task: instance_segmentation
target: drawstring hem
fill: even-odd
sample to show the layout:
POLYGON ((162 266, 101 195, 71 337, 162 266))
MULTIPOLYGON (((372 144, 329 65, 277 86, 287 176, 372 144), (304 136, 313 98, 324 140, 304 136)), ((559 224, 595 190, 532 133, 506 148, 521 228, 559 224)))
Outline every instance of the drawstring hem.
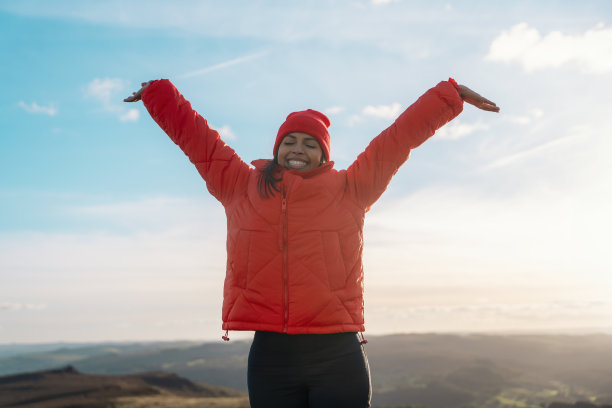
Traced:
MULTIPOLYGON (((368 342, 364 337, 363 333, 362 332, 358 332, 357 335, 358 335, 358 339, 360 339, 360 344, 364 345, 368 343, 368 342)), ((229 330, 226 330, 224 336, 223 334, 222 339, 225 341, 229 341, 230 339, 228 335, 229 334, 229 330)))

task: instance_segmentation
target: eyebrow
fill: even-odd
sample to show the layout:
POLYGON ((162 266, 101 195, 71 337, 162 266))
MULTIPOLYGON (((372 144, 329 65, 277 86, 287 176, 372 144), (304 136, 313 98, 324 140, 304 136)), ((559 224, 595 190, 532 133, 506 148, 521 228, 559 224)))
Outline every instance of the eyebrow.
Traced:
MULTIPOLYGON (((318 143, 317 139, 311 136, 307 136, 303 138, 305 139, 303 140, 308 141, 317 141, 318 143)), ((296 138, 298 137, 292 134, 288 134, 284 137, 290 137, 294 139, 298 139, 296 138)))

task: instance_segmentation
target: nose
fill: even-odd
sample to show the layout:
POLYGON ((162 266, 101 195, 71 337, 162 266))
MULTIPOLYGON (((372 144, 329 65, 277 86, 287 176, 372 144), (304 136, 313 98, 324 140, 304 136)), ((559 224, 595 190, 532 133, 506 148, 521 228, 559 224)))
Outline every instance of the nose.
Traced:
POLYGON ((303 146, 300 144, 302 143, 295 143, 292 147, 292 152, 296 154, 304 153, 303 152, 303 146))

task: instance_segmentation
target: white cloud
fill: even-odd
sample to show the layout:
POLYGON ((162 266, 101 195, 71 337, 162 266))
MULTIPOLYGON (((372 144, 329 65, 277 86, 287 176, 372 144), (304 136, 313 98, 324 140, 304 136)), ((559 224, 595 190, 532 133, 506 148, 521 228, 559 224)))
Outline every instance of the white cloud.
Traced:
POLYGON ((539 118, 543 116, 544 115, 544 111, 542 109, 538 108, 534 108, 530 110, 529 114, 534 118, 539 118))
MULTIPOLYGON (((464 138, 469 135, 479 131, 485 131, 490 129, 490 125, 480 120, 472 123, 465 123, 460 119, 456 119, 446 125, 437 131, 434 137, 435 139, 444 140, 458 140, 464 138)), ((509 122, 524 126, 533 124, 538 119, 542 118, 544 114, 543 110, 539 108, 534 108, 522 115, 505 114, 499 119, 509 122)))
POLYGON ((12 311, 33 310, 42 310, 47 308, 47 304, 35 304, 13 303, 2 303, 0 306, 0 311, 4 310, 5 311, 12 311))
POLYGON ((352 114, 348 119, 347 122, 347 126, 351 127, 363 121, 363 119, 360 115, 356 114, 352 114))
POLYGON ((345 107, 341 106, 333 106, 331 107, 327 108, 323 111, 327 115, 335 115, 341 113, 345 111, 345 107))
POLYGON ((528 158, 536 157, 546 153, 550 153, 550 150, 560 145, 568 143, 580 138, 581 136, 573 135, 570 135, 543 143, 539 145, 528 148, 528 149, 513 153, 495 160, 491 163, 481 168, 480 171, 486 171, 514 164, 528 158))
POLYGON ((435 135, 435 138, 442 140, 457 140, 465 137, 475 132, 489 129, 489 125, 486 124, 480 121, 473 123, 466 123, 462 122, 458 119, 457 119, 438 130, 435 135))
POLYGON ((501 119, 506 121, 520 125, 527 125, 532 124, 535 120, 540 118, 544 116, 543 110, 539 108, 535 108, 531 110, 526 114, 522 115, 504 114, 501 119))
POLYGON ((124 113, 119 116, 119 120, 123 122, 132 121, 136 121, 138 120, 140 115, 138 110, 136 109, 129 109, 128 111, 124 113))
POLYGON ((218 220, 220 214, 222 218, 222 208, 211 196, 204 200, 194 200, 182 198, 158 196, 132 201, 85 205, 67 208, 66 212, 74 216, 92 219, 100 219, 111 229, 118 226, 122 229, 126 228, 134 233, 145 233, 170 231, 191 236, 199 236, 201 227, 205 225, 210 229, 214 227, 220 230, 222 235, 225 222, 218 220))
POLYGON ((218 128, 213 126, 213 128, 217 130, 222 138, 222 139, 226 141, 229 140, 235 140, 236 136, 230 126, 226 125, 219 127, 218 128))
POLYGON ((373 209, 366 220, 366 262, 368 270, 375 271, 378 281, 387 279, 392 282, 393 274, 411 275, 422 284, 426 282, 457 282, 457 276, 472 282, 484 279, 492 288, 509 280, 515 284, 547 285, 551 280, 568 287, 584 285, 594 292, 603 291, 612 284, 612 278, 607 272, 612 261, 612 254, 606 253, 602 243, 612 223, 608 208, 611 197, 605 198, 599 192, 591 193, 580 190, 557 192, 537 185, 518 195, 495 196, 467 188, 446 188, 424 189, 404 198, 373 209), (410 269, 406 269, 406 259, 410 259, 410 269), (599 197, 600 202, 594 202, 593 197, 599 197))
MULTIPOLYGON (((0 8, 16 14, 74 20, 127 27, 131 29, 144 28, 162 30, 170 28, 203 35, 208 38, 250 38, 283 43, 308 38, 317 38, 327 41, 332 38, 336 41, 363 39, 376 42, 386 37, 391 27, 397 24, 399 29, 411 30, 415 36, 412 23, 421 24, 428 19, 439 22, 440 8, 416 8, 410 3, 397 0, 380 0, 344 3, 338 2, 322 2, 315 8, 304 2, 279 2, 270 7, 264 7, 260 4, 246 1, 228 2, 186 2, 170 3, 158 0, 143 1, 139 0, 132 2, 115 2, 118 7, 110 7, 106 4, 72 1, 50 5, 43 2, 20 4, 23 2, 0 2, 0 8), (330 16, 342 16, 343 24, 330 24, 330 16), (365 5, 377 8, 376 13, 363 13, 365 5), (395 7, 384 7, 392 3, 404 9, 399 14, 395 7)), ((392 30, 396 39, 402 37, 401 31, 392 30)))
MULTIPOLYGON (((462 288, 444 289, 445 297, 433 302, 426 299, 409 302, 387 297, 382 301, 374 300, 370 302, 367 317, 374 316, 375 323, 369 325, 368 330, 372 332, 372 326, 378 325, 381 319, 404 323, 400 324, 395 323, 399 331, 405 330, 402 326, 409 323, 411 331, 419 332, 436 331, 446 331, 453 332, 462 331, 479 332, 505 331, 518 332, 548 332, 575 333, 596 331, 601 332, 611 332, 612 328, 608 322, 612 321, 612 303, 604 297, 599 300, 576 298, 567 293, 557 296, 538 290, 538 295, 522 296, 504 294, 498 291, 493 295, 504 299, 492 301, 477 298, 478 291, 473 291, 457 296, 452 296, 458 292, 462 292, 462 288)), ((439 291, 434 288, 420 287, 420 291, 435 293, 439 291)), ((557 289, 551 285, 548 291, 557 289)), ((515 288, 519 293, 521 289, 515 288)))
POLYGON ((576 63, 584 72, 600 74, 612 72, 612 28, 607 28, 602 23, 582 34, 571 35, 556 31, 543 35, 536 29, 523 22, 516 25, 504 31, 493 40, 488 54, 485 58, 492 61, 511 62, 515 61, 521 64, 525 70, 529 72, 542 69, 557 68, 570 63, 576 63))
POLYGON ((115 339, 165 337, 165 331, 149 327, 151 321, 194 317, 208 319, 206 326, 193 325, 172 336, 220 338, 220 312, 225 264, 225 221, 222 207, 213 200, 193 200, 177 198, 155 197, 135 201, 92 205, 67 209, 78 220, 101 220, 104 231, 91 229, 84 233, 0 232, 0 311, 6 318, 2 323, 12 336, 3 341, 52 339, 87 338, 91 340, 109 337, 115 339), (43 320, 39 313, 7 313, 11 312, 43 309, 45 304, 53 305, 43 320), (26 295, 38 302, 21 302, 11 298, 26 295), (114 324, 129 323, 132 329, 115 330, 114 324))
POLYGON ((490 303, 486 301, 463 304, 438 304, 407 307, 404 311, 408 314, 419 315, 437 313, 442 313, 446 314, 451 313, 474 314, 478 316, 489 315, 493 315, 499 317, 504 315, 531 320, 532 319, 542 319, 560 316, 564 317, 570 315, 597 314, 612 315, 612 302, 603 300, 565 301, 542 302, 536 303, 490 303))
POLYGON ((124 91, 127 85, 127 81, 116 78, 103 78, 105 79, 96 78, 88 84, 86 88, 86 94, 101 102, 106 106, 114 106, 113 99, 122 91, 124 91))
POLYGON ((366 275, 369 330, 388 332, 394 323, 398 330, 435 330, 475 330, 487 319, 487 330, 512 329, 545 329, 579 327, 609 327, 612 305, 590 301, 608 298, 612 285, 612 277, 608 272, 612 259, 606 239, 612 226, 612 217, 609 211, 612 194, 605 194, 600 187, 587 192, 584 185, 558 190, 536 183, 520 192, 492 194, 485 189, 469 188, 463 185, 422 189, 402 198, 395 199, 388 197, 373 207, 365 222, 364 267, 366 275), (491 299, 484 302, 477 301, 481 297, 491 299), (393 317, 389 316, 388 309, 392 309, 393 317))
MULTIPOLYGON (((352 127, 364 121, 364 116, 365 116, 389 120, 394 120, 402 113, 402 105, 399 103, 393 103, 389 105, 380 105, 376 106, 372 105, 367 105, 361 110, 361 114, 351 114, 346 120, 347 126, 352 127)), ((341 112, 345 110, 343 107, 333 107, 328 109, 326 112, 331 114, 341 112)))
POLYGON ((121 94, 127 92, 129 82, 125 80, 117 78, 96 78, 86 85, 84 92, 85 96, 94 100, 101 104, 102 108, 106 111, 115 114, 121 122, 126 122, 137 121, 139 118, 139 111, 133 108, 129 109, 124 106, 122 101, 124 97, 129 96, 121 94))
POLYGON ((39 105, 35 102, 28 104, 22 101, 18 102, 18 106, 23 109, 28 113, 41 114, 52 116, 56 115, 58 113, 58 109, 52 104, 48 106, 39 105))
POLYGON ((235 65, 240 64, 260 58, 268 54, 267 51, 251 54, 236 58, 193 71, 180 75, 177 78, 183 79, 206 74, 210 72, 229 67, 235 65))
POLYGON ((394 103, 390 105, 379 105, 377 106, 369 105, 362 109, 362 113, 367 116, 371 116, 384 119, 396 119, 402 111, 402 105, 399 103, 394 103))
POLYGON ((400 0, 371 0, 371 3, 376 6, 387 4, 399 1, 400 0))

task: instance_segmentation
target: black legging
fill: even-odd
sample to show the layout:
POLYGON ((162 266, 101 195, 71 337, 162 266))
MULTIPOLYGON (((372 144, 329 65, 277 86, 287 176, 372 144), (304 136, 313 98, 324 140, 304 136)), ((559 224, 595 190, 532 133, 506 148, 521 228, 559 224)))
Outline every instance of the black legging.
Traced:
POLYGON ((369 368, 365 352, 357 334, 351 333, 290 335, 270 332, 256 332, 250 349, 247 378, 251 408, 339 408, 346 407, 355 408, 370 407, 371 388, 369 368))

